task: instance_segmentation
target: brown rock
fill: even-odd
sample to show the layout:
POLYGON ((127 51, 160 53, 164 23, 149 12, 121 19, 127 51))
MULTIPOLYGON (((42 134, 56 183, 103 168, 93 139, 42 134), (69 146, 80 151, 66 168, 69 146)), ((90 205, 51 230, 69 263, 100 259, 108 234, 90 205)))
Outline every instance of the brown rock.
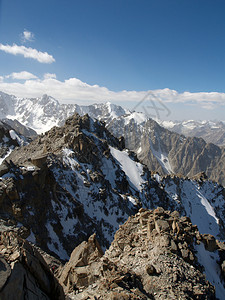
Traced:
POLYGON ((0 258, 0 291, 1 291, 10 275, 11 275, 11 270, 10 266, 6 261, 4 258, 0 258))
POLYGON ((156 220, 155 225, 155 227, 158 233, 165 232, 169 230, 170 228, 169 223, 167 221, 163 220, 159 219, 161 220, 156 220))
POLYGON ((225 280, 225 261, 223 261, 223 263, 221 265, 222 273, 225 280))
POLYGON ((57 299, 61 300, 65 299, 63 290, 56 279, 41 255, 38 251, 26 241, 17 236, 16 232, 1 232, 1 251, 5 258, 0 258, 0 300, 7 300, 40 299, 46 300, 49 299, 57 299), (10 262, 10 266, 7 262, 6 261, 10 262))
POLYGON ((97 270, 96 263, 99 261, 103 254, 103 252, 97 240, 94 233, 88 240, 87 242, 82 242, 79 246, 75 248, 71 255, 69 262, 65 265, 59 277, 59 281, 64 287, 66 291, 72 291, 75 284, 78 287, 87 286, 92 282, 94 282, 95 272, 97 270))
POLYGON ((210 234, 202 234, 204 235, 200 235, 202 236, 202 240, 205 246, 206 250, 211 251, 209 252, 214 252, 217 248, 218 250, 218 247, 215 237, 210 234))

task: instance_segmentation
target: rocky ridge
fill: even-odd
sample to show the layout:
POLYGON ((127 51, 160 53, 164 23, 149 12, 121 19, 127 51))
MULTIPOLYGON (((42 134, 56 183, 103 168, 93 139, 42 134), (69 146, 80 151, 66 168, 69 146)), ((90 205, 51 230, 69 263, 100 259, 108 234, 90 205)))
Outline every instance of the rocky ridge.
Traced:
POLYGON ((137 116, 137 112, 126 116, 122 116, 112 120, 106 127, 116 136, 124 136, 125 140, 125 144, 127 148, 135 152, 140 161, 147 165, 150 170, 158 171, 161 174, 181 174, 184 176, 192 177, 200 172, 205 172, 208 178, 225 185, 225 159, 225 148, 221 148, 211 143, 207 144, 202 138, 190 137, 186 137, 170 131, 162 127, 155 121, 151 119, 145 119, 140 121, 137 116))
POLYGON ((188 217, 180 217, 177 211, 170 212, 159 207, 154 210, 140 209, 136 215, 129 217, 116 233, 109 249, 103 252, 94 234, 74 249, 69 260, 64 266, 58 261, 22 238, 27 235, 25 227, 19 229, 6 222, 1 222, 0 227, 0 296, 2 300, 27 299, 66 299, 70 300, 119 299, 218 299, 223 299, 225 288, 225 243, 221 243, 209 234, 200 234, 196 225, 193 225, 188 217))
MULTIPOLYGON (((179 243, 174 242, 178 248, 176 253, 182 260, 186 255, 187 263, 192 264, 192 254, 207 269, 206 261, 210 261, 210 266, 216 266, 215 261, 220 259, 224 269, 224 258, 218 253, 223 253, 223 245, 214 239, 225 240, 225 232, 224 228, 225 220, 225 195, 224 188, 215 182, 207 181, 205 174, 200 174, 194 179, 183 178, 178 176, 169 176, 163 177, 151 172, 139 162, 135 154, 124 148, 124 138, 115 138, 105 127, 103 123, 92 119, 87 115, 82 117, 76 114, 65 121, 65 126, 54 128, 33 140, 30 144, 14 150, 4 161, 5 168, 0 179, 0 217, 19 229, 23 237, 47 252, 63 261, 67 261, 71 253, 73 258, 78 259, 79 276, 75 275, 81 282, 85 281, 87 269, 91 270, 94 282, 98 279, 97 267, 87 267, 90 255, 92 263, 101 261, 103 254, 100 247, 104 250, 109 247, 120 224, 124 223, 128 218, 138 212, 140 207, 153 209, 159 206, 163 206, 161 218, 169 224, 168 231, 171 235, 170 213, 166 211, 178 210, 182 216, 187 215, 199 227, 200 241, 204 241, 214 253, 204 252, 203 244, 193 244, 194 250, 186 246, 179 247, 179 243), (72 249, 83 242, 78 252, 72 249), (88 239, 95 232, 96 237, 88 239)), ((146 291, 143 287, 143 278, 135 274, 135 268, 128 275, 120 264, 119 273, 124 279, 122 286, 124 290, 131 289, 132 284, 137 289, 140 297, 152 297, 152 292, 146 291)), ((65 291, 70 293, 74 279, 59 268, 57 272, 61 283, 65 286, 65 291)), ((189 225, 179 231, 183 234, 192 226, 189 219, 185 219, 189 225)), ((218 277, 216 271, 210 281, 214 284, 213 280, 218 277)), ((67 266, 73 274, 73 265, 67 266)), ((113 261, 112 270, 115 264, 113 256, 109 259, 113 261)), ((154 244, 158 241, 153 235, 154 244)), ((140 210, 141 215, 147 210, 140 210)), ((84 291, 89 293, 89 286, 84 291)), ((159 233, 155 224, 155 232, 159 233)), ((210 294, 212 289, 207 287, 210 294)), ((191 244, 184 239, 187 245, 191 244)), ((221 284, 216 289, 221 289, 221 284)))
POLYGON ((44 250, 61 258, 67 260, 74 247, 95 232, 100 244, 104 249, 109 246, 117 229, 129 216, 134 214, 141 206, 150 209, 160 206, 170 210, 178 210, 183 215, 189 216, 193 222, 199 226, 201 233, 210 233, 220 240, 225 240, 225 231, 224 227, 225 195, 223 187, 215 183, 200 179, 193 180, 169 176, 161 178, 158 174, 153 174, 143 165, 138 161, 135 155, 124 148, 124 140, 115 138, 105 127, 103 123, 93 120, 86 115, 82 117, 77 114, 68 119, 63 127, 55 127, 37 138, 28 145, 17 149, 11 153, 2 165, 2 176, 0 182, 0 217, 6 220, 10 219, 14 224, 21 224, 28 229, 27 239, 36 244, 44 250))
POLYGON ((19 120, 13 119, 15 120, 4 118, 6 119, 2 119, 2 122, 5 124, 9 125, 17 134, 21 135, 26 138, 30 141, 36 137, 37 135, 36 131, 26 126, 25 126, 18 121, 19 120))
POLYGON ((94 235, 77 247, 73 252, 69 261, 64 267, 59 275, 59 280, 71 299, 169 299, 215 299, 215 289, 206 279, 202 272, 206 266, 200 264, 198 260, 199 254, 199 247, 203 247, 206 253, 219 253, 219 266, 213 258, 213 263, 218 266, 218 274, 213 283, 217 286, 216 295, 219 299, 223 299, 225 289, 224 284, 225 273, 222 267, 225 253, 225 245, 215 240, 212 236, 200 234, 197 227, 191 223, 188 217, 179 217, 179 213, 175 211, 171 213, 159 207, 153 211, 142 209, 134 216, 130 217, 118 230, 110 247, 103 255, 94 235))

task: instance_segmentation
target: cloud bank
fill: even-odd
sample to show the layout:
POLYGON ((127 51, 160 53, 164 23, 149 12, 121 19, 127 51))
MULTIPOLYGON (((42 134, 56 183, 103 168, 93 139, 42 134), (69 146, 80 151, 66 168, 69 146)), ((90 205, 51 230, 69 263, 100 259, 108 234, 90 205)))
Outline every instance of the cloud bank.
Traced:
POLYGON ((11 45, 13 46, 8 45, 4 45, 0 43, 0 50, 13 55, 21 55, 25 57, 26 58, 31 58, 41 63, 45 63, 49 64, 55 62, 55 60, 53 56, 48 54, 47 52, 42 52, 32 48, 28 48, 24 46, 20 46, 16 44, 11 45))

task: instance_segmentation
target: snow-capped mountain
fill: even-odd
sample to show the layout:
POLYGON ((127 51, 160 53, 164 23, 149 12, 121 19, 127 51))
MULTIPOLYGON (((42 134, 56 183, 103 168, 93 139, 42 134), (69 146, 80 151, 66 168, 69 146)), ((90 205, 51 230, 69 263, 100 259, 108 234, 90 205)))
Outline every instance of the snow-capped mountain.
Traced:
MULTIPOLYGON (((61 126, 65 120, 75 112, 79 113, 81 115, 88 114, 93 118, 104 120, 107 124, 115 118, 125 115, 131 115, 127 120, 133 118, 138 123, 149 120, 149 117, 142 113, 132 112, 117 105, 109 103, 95 104, 87 106, 82 106, 74 104, 61 104, 55 99, 47 95, 44 95, 39 98, 21 98, 0 92, 0 119, 7 118, 12 119, 16 119, 24 125, 31 127, 39 133, 42 133, 48 130, 54 126, 61 126)), ((170 121, 156 120, 158 124, 169 130, 188 137, 196 137, 203 138, 208 143, 212 143, 219 146, 225 146, 225 121, 196 121, 192 120, 182 121, 170 121)))
POLYGON ((185 121, 179 122, 181 121, 159 121, 161 120, 157 121, 160 125, 170 130, 183 135, 193 137, 198 137, 202 138, 208 143, 212 143, 219 146, 225 146, 225 121, 199 121, 191 120, 185 121))
POLYGON ((16 149, 9 155, 3 163, 0 184, 0 218, 10 222, 19 227, 25 227, 26 238, 46 251, 64 260, 68 259, 74 247, 94 233, 104 249, 109 246, 117 229, 123 223, 141 207, 151 209, 161 206, 166 210, 174 211, 176 210, 190 218, 194 225, 197 225, 201 234, 212 234, 221 241, 225 241, 225 191, 221 185, 205 180, 203 174, 194 180, 171 176, 162 177, 157 174, 153 174, 143 165, 139 162, 135 154, 124 148, 124 139, 115 138, 105 127, 103 123, 92 119, 86 115, 82 117, 76 114, 65 121, 65 126, 54 128, 34 140, 29 144, 16 149))
POLYGON ((23 99, 1 93, 0 96, 0 104, 1 116, 14 119, 18 119, 21 123, 34 129, 40 133, 55 126, 60 126, 64 124, 66 118, 76 112, 82 115, 88 113, 92 118, 105 121, 108 130, 117 137, 124 136, 126 147, 135 152, 140 160, 147 165, 150 170, 157 171, 163 174, 180 174, 191 177, 200 172, 204 171, 209 178, 225 185, 225 147, 221 148, 211 143, 207 144, 202 138, 188 137, 170 131, 161 126, 155 121, 149 118, 145 114, 137 112, 131 112, 111 103, 99 104, 95 104, 87 106, 79 106, 75 104, 61 104, 56 100, 45 95, 40 98, 30 99, 23 99))
POLYGON ((15 119, 24 125, 29 127, 33 129, 39 133, 43 133, 48 130, 55 126, 59 126, 63 125, 66 119, 77 111, 80 115, 89 114, 91 117, 108 121, 112 120, 112 119, 127 113, 128 111, 119 106, 114 105, 110 103, 102 104, 96 104, 88 106, 81 106, 74 104, 61 104, 55 99, 49 96, 45 95, 39 98, 20 98, 0 92, 0 119, 8 118, 9 119, 15 119))

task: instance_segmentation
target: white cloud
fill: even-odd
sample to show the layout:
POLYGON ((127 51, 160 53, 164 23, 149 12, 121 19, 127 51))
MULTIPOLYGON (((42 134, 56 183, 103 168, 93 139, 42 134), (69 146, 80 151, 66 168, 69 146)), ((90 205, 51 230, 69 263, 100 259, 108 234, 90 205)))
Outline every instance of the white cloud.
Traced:
POLYGON ((28 41, 34 41, 34 34, 31 32, 27 30, 23 30, 25 31, 21 34, 21 39, 23 43, 27 42, 28 41))
POLYGON ((14 72, 7 76, 5 77, 8 78, 23 80, 36 79, 37 79, 37 75, 36 77, 35 75, 31 73, 26 71, 21 71, 23 72, 14 72))
MULTIPOLYGON (((99 103, 109 101, 125 105, 129 102, 129 105, 134 107, 136 105, 144 98, 149 91, 129 91, 125 90, 117 92, 108 89, 108 88, 97 85, 90 85, 76 78, 70 78, 64 81, 57 80, 55 74, 46 73, 43 79, 35 78, 33 77, 28 79, 23 82, 13 82, 9 83, 0 81, 0 91, 1 91, 21 97, 39 97, 43 94, 47 94, 52 96, 62 102, 84 104, 99 103)), ((188 92, 180 93, 174 90, 172 90, 165 88, 167 89, 153 90, 150 93, 154 95, 153 100, 157 99, 165 104, 170 103, 174 104, 179 103, 186 105, 190 105, 209 110, 221 107, 221 112, 224 108, 225 104, 225 93, 210 92, 192 93, 188 92)), ((14 74, 21 74, 19 73, 11 73, 14 74)))
POLYGON ((50 55, 46 52, 42 52, 32 48, 28 48, 24 46, 19 46, 15 44, 13 44, 13 46, 8 45, 4 45, 0 43, 0 50, 5 51, 3 52, 9 53, 15 55, 22 55, 26 58, 31 58, 36 60, 41 63, 53 63, 55 60, 52 55, 50 55))
POLYGON ((45 73, 44 75, 44 79, 56 79, 56 74, 49 73, 45 73))

